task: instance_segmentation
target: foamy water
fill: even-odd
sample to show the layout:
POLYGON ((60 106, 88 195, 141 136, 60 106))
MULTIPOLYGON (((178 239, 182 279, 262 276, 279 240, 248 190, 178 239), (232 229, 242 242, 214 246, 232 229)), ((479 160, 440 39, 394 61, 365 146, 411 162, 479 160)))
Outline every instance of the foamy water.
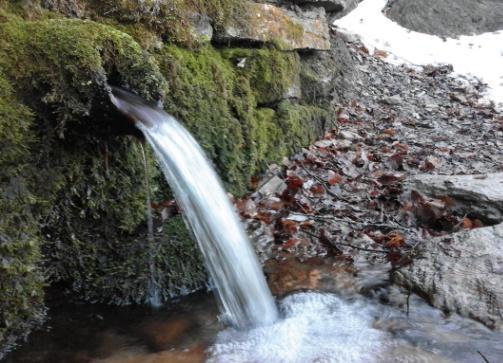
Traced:
POLYGON ((446 317, 440 311, 429 306, 416 296, 411 297, 409 315, 399 308, 383 305, 373 299, 357 296, 352 301, 333 294, 306 292, 288 296, 280 304, 282 319, 272 326, 262 327, 248 331, 240 331, 229 329, 219 333, 215 343, 209 350, 209 363, 362 363, 419 362, 423 363, 460 362, 466 363, 483 362, 480 352, 491 362, 498 362, 503 355, 503 334, 491 331, 479 323, 458 316, 446 317))

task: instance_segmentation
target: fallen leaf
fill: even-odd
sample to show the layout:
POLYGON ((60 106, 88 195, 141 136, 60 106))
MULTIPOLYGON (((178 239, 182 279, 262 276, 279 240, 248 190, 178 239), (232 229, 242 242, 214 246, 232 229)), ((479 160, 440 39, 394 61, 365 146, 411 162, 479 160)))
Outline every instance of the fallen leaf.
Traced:
POLYGON ((388 57, 388 52, 376 48, 374 51, 374 56, 378 57, 382 59, 384 59, 388 57))
POLYGON ((325 189, 324 186, 318 183, 315 183, 310 189, 312 193, 317 194, 323 194, 325 193, 325 189))
POLYGON ((343 179, 343 177, 339 174, 331 170, 329 170, 328 173, 327 181, 329 185, 335 185, 340 183, 343 179))
POLYGON ((294 191, 299 189, 302 188, 302 187, 304 183, 303 179, 297 176, 289 176, 286 181, 288 188, 289 189, 294 191))
POLYGON ((286 219, 281 219, 280 221, 281 229, 291 234, 293 234, 297 232, 298 231, 298 227, 296 222, 292 220, 286 219))
POLYGON ((405 243, 405 239, 404 236, 398 233, 394 233, 387 236, 391 238, 385 243, 385 247, 388 248, 398 248, 403 247, 405 243))
POLYGON ((283 243, 281 247, 285 249, 291 248, 296 246, 299 242, 300 241, 294 238, 292 238, 283 243))

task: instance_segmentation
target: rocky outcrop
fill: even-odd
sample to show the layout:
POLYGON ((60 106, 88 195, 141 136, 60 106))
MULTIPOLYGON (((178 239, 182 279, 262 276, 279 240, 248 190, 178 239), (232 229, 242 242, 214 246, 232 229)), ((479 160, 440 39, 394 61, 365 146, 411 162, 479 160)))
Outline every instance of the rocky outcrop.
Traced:
POLYGON ((435 238, 423 241, 419 248, 420 258, 415 259, 414 264, 395 272, 394 277, 395 281, 423 295, 436 307, 476 319, 495 329, 503 329, 503 223, 499 225, 460 232, 449 236, 435 238))
POLYGON ((476 175, 418 175, 413 177, 407 184, 408 189, 417 191, 428 196, 437 198, 442 197, 448 197, 452 209, 462 215, 468 215, 485 221, 489 223, 497 223, 503 221, 503 173, 492 173, 494 174, 476 175))
POLYGON ((297 12, 269 4, 245 2, 243 12, 236 12, 216 35, 216 40, 220 42, 242 43, 265 42, 277 43, 283 50, 292 50, 296 49, 325 50, 330 49, 330 41, 329 30, 324 8, 312 8, 297 12))
POLYGON ((412 0, 391 0, 385 12, 388 17, 406 28, 416 31, 429 34, 450 37, 456 37, 462 35, 469 35, 495 31, 503 29, 503 3, 499 0, 445 0, 441 1, 435 0, 424 0, 420 1, 412 0))

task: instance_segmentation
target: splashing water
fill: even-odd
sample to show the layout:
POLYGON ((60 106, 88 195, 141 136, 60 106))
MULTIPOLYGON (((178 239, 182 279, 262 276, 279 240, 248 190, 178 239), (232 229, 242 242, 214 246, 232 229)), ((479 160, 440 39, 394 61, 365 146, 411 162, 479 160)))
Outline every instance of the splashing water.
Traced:
POLYGON ((158 108, 146 105, 140 98, 121 90, 113 89, 112 101, 119 110, 131 119, 143 133, 156 154, 167 180, 171 187, 179 204, 182 208, 187 222, 194 234, 201 250, 211 277, 217 289, 217 295, 226 319, 233 325, 240 329, 252 326, 258 326, 273 323, 277 317, 277 310, 255 254, 248 239, 216 173, 211 166, 202 149, 188 131, 177 122, 174 118, 158 108))

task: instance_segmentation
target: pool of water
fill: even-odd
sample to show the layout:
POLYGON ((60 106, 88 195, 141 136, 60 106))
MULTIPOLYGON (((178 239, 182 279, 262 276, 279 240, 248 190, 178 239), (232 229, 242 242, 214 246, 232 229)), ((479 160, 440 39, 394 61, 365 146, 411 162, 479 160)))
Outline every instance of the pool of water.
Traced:
POLYGON ((396 362, 486 362, 501 362, 503 355, 503 334, 491 331, 477 322, 454 315, 448 316, 424 303, 420 298, 413 295, 404 303, 406 297, 393 291, 384 291, 371 298, 358 295, 347 297, 329 293, 303 292, 292 294, 278 301, 282 318, 275 324, 245 331, 225 327, 219 320, 216 303, 211 295, 198 293, 175 301, 168 306, 158 309, 130 307, 122 308, 93 305, 67 305, 51 311, 49 320, 44 329, 31 335, 28 341, 5 359, 5 363, 73 363, 159 363, 196 362, 227 363, 232 362, 263 363, 396 362), (384 295, 387 304, 381 303, 384 295))

